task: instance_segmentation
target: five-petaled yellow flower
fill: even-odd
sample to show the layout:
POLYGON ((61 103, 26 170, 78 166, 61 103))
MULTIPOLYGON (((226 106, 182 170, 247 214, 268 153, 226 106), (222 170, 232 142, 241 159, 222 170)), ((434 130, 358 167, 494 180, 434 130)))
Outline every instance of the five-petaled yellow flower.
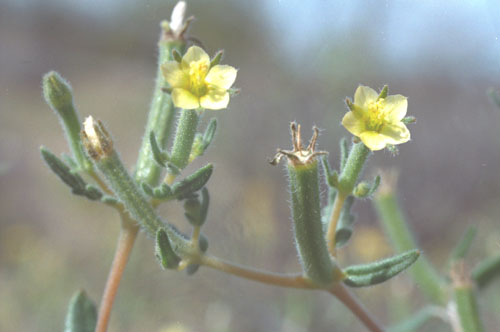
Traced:
POLYGON ((348 102, 350 110, 342 119, 342 125, 351 133, 356 136, 372 151, 384 149, 387 145, 394 145, 404 143, 410 140, 410 133, 406 126, 402 121, 407 112, 407 98, 401 95, 382 96, 370 87, 363 86, 359 86, 355 92, 354 103, 348 102))
POLYGON ((162 71, 165 79, 172 89, 171 96, 175 106, 184 109, 196 109, 200 108, 216 110, 226 108, 229 102, 230 96, 228 90, 232 85, 236 79, 237 71, 235 68, 227 65, 215 65, 211 67, 210 59, 208 55, 204 50, 197 46, 192 46, 187 51, 183 57, 181 62, 169 61, 162 65, 162 71))

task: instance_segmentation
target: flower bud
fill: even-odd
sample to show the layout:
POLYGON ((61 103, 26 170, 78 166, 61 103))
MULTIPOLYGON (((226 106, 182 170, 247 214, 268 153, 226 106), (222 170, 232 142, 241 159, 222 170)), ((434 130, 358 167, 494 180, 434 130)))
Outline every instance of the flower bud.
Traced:
POLYGON ((92 116, 88 116, 84 122, 84 127, 82 133, 82 141, 89 156, 93 159, 97 161, 103 158, 108 157, 112 154, 113 150, 113 142, 109 134, 105 128, 101 121, 95 121, 92 116))

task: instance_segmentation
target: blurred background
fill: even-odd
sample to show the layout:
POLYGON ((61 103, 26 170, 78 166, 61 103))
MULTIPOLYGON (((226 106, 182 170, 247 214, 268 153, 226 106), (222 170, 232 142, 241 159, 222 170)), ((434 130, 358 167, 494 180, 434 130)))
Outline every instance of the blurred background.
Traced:
MULTIPOLYGON (((397 190, 422 249, 439 268, 443 268, 450 250, 468 225, 478 225, 479 233, 468 262, 471 266, 500 249, 500 201, 499 148, 500 111, 487 97, 488 88, 500 88, 500 5, 493 1, 300 1, 285 0, 217 1, 188 1, 188 13, 197 16, 190 32, 202 41, 211 55, 222 47, 226 52, 224 62, 240 69, 236 84, 242 91, 225 111, 207 113, 205 121, 214 115, 220 121, 215 144, 192 168, 210 161, 217 166, 209 186, 212 202, 205 231, 213 254, 248 265, 287 273, 300 269, 292 238, 285 171, 267 163, 277 147, 289 148, 288 122, 295 120, 302 124, 305 137, 309 137, 313 124, 322 128, 319 147, 330 152, 330 163, 338 163, 338 140, 349 133, 338 124, 346 110, 343 98, 353 95, 359 83, 378 89, 388 83, 391 93, 409 96, 409 113, 419 120, 411 127, 412 141, 401 146, 399 156, 379 151, 371 157, 364 176, 372 176, 379 169, 395 168, 401 172, 397 190)), ((38 148, 43 144, 58 154, 68 151, 57 119, 41 97, 41 76, 49 70, 57 70, 73 85, 75 102, 82 117, 92 114, 106 123, 126 164, 132 169, 141 140, 156 70, 156 46, 160 21, 169 17, 174 1, 88 0, 0 0, 0 331, 62 331, 67 302, 76 290, 83 287, 96 302, 100 300, 119 229, 119 218, 111 209, 75 196, 42 164, 38 148)), ((341 304, 325 294, 275 288, 239 279, 204 268, 191 277, 171 271, 161 271, 153 255, 152 242, 141 235, 130 260, 113 311, 110 331, 249 331, 365 331, 341 304)), ((384 285, 356 291, 366 304, 384 323, 393 324, 426 303, 417 286, 404 275, 384 285)), ((350 245, 341 251, 341 264, 368 262, 394 253, 382 234, 370 200, 356 203, 357 225, 350 245)), ((479 297, 482 315, 492 331, 498 324, 500 282, 479 297)), ((160 213, 183 230, 189 230, 180 207, 171 204, 160 213)), ((451 331, 439 321, 431 321, 421 331, 451 331)))

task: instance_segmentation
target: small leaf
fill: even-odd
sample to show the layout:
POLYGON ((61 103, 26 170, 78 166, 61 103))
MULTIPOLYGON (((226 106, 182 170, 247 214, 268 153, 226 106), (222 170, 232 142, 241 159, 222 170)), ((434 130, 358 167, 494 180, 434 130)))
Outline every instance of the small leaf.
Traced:
POLYGON ((159 146, 156 139, 155 133, 151 130, 150 137, 150 142, 151 148, 153 155, 154 160, 162 167, 166 167, 166 162, 167 162, 169 158, 167 153, 162 151, 159 146))
POLYGON ((96 307, 94 303, 87 295, 84 290, 80 290, 74 295, 70 301, 66 317, 65 326, 65 332, 93 332, 96 326, 97 316, 97 312, 96 307))
POLYGON ((368 197, 372 196, 375 193, 379 186, 381 181, 381 179, 380 175, 377 175, 374 180, 372 184, 371 188, 368 194, 368 197))
POLYGON ((450 259, 451 263, 452 262, 459 260, 464 259, 469 250, 477 232, 477 227, 473 226, 469 226, 467 229, 459 242, 452 252, 450 259))
POLYGON ((216 118, 212 118, 209 123, 203 135, 203 152, 205 152, 208 147, 211 143, 212 142, 216 132, 217 126, 217 122, 216 118))
POLYGON ((331 187, 337 188, 338 186, 338 174, 336 170, 332 170, 328 161, 328 157, 324 156, 322 158, 322 163, 328 185, 331 187))
POLYGON ((101 199, 101 202, 105 204, 113 206, 119 203, 119 200, 116 198, 112 196, 108 195, 103 195, 101 199))
POLYGON ((419 250, 414 249, 406 252, 402 254, 371 263, 347 267, 343 272, 348 276, 343 282, 350 287, 362 287, 374 285, 385 281, 395 276, 410 266, 416 261, 420 254, 419 250))
POLYGON ((160 228, 156 234, 156 256, 160 262, 161 266, 165 269, 176 269, 178 266, 181 260, 173 250, 166 232, 164 228, 160 228))
POLYGON ((184 205, 185 215, 191 225, 195 227, 199 227, 203 225, 206 219, 208 208, 209 199, 208 194, 208 190, 204 187, 202 190, 202 195, 201 200, 197 197, 190 198, 185 201, 184 205))
POLYGON ((163 200, 169 199, 173 197, 171 188, 166 183, 162 183, 160 186, 153 188, 148 184, 143 182, 141 186, 145 194, 151 197, 156 199, 163 200))
POLYGON ((78 173, 72 172, 69 166, 68 166, 62 161, 47 149, 45 147, 41 147, 41 153, 43 159, 51 170, 66 184, 70 187, 73 194, 77 195, 84 196, 91 200, 99 200, 102 196, 102 194, 98 188, 92 185, 88 185, 78 173))
POLYGON ((484 288, 492 281, 496 278, 500 277, 500 254, 490 257, 479 263, 473 270, 471 274, 474 281, 475 281, 479 288, 484 288))
POLYGON ((208 164, 201 168, 192 174, 188 176, 184 179, 176 183, 172 187, 172 191, 174 195, 178 199, 183 199, 195 192, 203 188, 210 178, 212 174, 213 170, 213 164, 208 164))

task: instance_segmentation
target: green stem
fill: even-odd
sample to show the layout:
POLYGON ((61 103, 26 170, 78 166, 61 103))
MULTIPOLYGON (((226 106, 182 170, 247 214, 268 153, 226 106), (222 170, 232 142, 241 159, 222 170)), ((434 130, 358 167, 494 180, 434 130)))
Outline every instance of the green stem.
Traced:
MULTIPOLYGON (((374 201, 377 212, 385 230, 397 251, 402 252, 413 249, 418 247, 413 237, 408 225, 398 204, 396 197, 392 192, 378 194, 374 201)), ((422 255, 418 261, 411 267, 409 271, 415 281, 422 289, 427 296, 435 303, 443 305, 446 303, 444 289, 443 290, 444 283, 442 279, 434 268, 424 256, 422 255)))
MULTIPOLYGON (((185 42, 181 40, 166 39, 162 37, 158 44, 159 52, 156 81, 144 136, 136 165, 135 178, 138 182, 145 182, 150 185, 155 185, 159 183, 161 172, 161 167, 156 163, 152 157, 152 153, 149 136, 152 131, 154 132, 158 143, 160 147, 164 147, 170 137, 172 126, 176 111, 172 103, 170 95, 161 90, 166 86, 166 82, 162 74, 161 65, 166 62, 172 60, 172 52, 174 49, 178 51, 182 54, 185 47, 185 42)), ((164 36, 164 31, 161 35, 164 36)))
POLYGON ((454 300, 457 307, 457 312, 463 332, 483 332, 483 327, 478 312, 476 300, 472 283, 463 268, 463 263, 460 264, 453 269, 451 275, 453 283, 454 300))
POLYGON ((111 153, 113 154, 96 161, 96 165, 108 181, 113 191, 134 219, 141 224, 150 236, 155 236, 158 228, 163 226, 163 223, 146 199, 124 167, 116 152, 111 153))
POLYGON ((365 162, 370 154, 370 150, 361 142, 359 143, 353 144, 346 162, 344 168, 343 168, 339 178, 339 192, 347 196, 351 194, 354 187, 358 178, 362 171, 365 162))
POLYGON ((334 275, 334 265, 326 247, 322 226, 320 208, 320 198, 318 176, 318 162, 316 160, 305 164, 295 164, 293 161, 289 161, 288 165, 292 213, 294 224, 294 233, 304 273, 314 282, 320 285, 328 285, 333 281, 334 275))
POLYGON ((181 114, 178 121, 174 140, 171 152, 171 156, 170 160, 174 165, 180 169, 182 169, 186 167, 188 163, 198 124, 200 115, 199 115, 197 110, 180 110, 181 114))

